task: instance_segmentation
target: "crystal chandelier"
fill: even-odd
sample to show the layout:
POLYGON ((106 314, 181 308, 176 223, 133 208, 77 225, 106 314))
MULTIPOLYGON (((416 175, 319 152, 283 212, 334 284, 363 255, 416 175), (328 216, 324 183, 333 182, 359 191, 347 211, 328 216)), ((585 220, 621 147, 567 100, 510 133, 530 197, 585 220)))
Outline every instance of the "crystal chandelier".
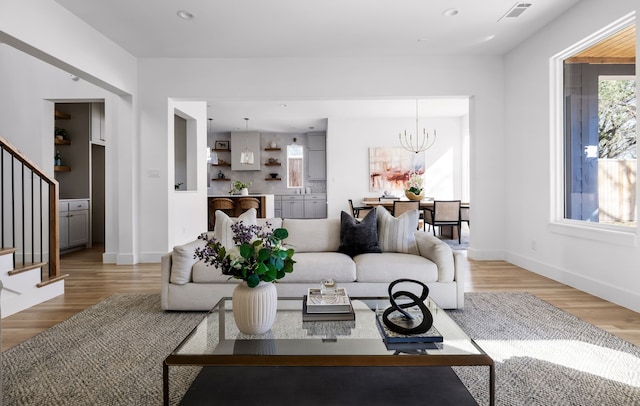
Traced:
POLYGON ((400 133, 399 136, 399 140, 402 147, 408 151, 412 152, 416 154, 425 151, 431 147, 432 147, 435 142, 436 138, 436 132, 434 128, 433 135, 433 139, 430 140, 429 132, 428 134, 424 128, 423 131, 422 138, 419 134, 418 121, 418 100, 416 100, 416 136, 414 141, 412 134, 407 134, 407 131, 405 129, 404 134, 400 133))
MULTIPOLYGON (((249 150, 248 146, 246 146, 245 151, 242 152, 240 156, 240 163, 244 165, 253 165, 254 163, 254 156, 253 152, 249 150)), ((246 130, 248 133, 248 124, 249 118, 243 118, 246 122, 246 130)))

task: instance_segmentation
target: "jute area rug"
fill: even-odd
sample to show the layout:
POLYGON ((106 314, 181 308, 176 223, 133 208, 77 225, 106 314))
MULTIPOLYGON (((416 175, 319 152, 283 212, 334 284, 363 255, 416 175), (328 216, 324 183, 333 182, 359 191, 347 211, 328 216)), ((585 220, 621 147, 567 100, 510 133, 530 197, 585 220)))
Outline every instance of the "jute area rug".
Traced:
MULTIPOLYGON (((162 360, 202 318, 204 313, 162 312, 158 294, 148 295, 115 295, 2 354, 3 405, 162 405, 162 360)), ((466 293, 465 310, 448 312, 460 325, 496 361, 496 392, 498 405, 640 405, 640 352, 639 348, 576 318, 526 293, 466 293)), ((487 382, 488 374, 486 367, 456 367, 455 370, 480 405, 488 404, 487 382)), ((177 404, 198 370, 180 367, 171 369, 172 404, 177 404)), ((230 377, 220 385, 238 385, 242 377, 230 377)))

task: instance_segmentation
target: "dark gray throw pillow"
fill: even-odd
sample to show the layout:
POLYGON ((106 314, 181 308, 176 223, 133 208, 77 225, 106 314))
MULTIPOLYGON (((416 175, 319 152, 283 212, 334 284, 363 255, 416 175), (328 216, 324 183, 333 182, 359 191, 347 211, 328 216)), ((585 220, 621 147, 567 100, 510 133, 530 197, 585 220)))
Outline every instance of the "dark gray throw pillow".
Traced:
POLYGON ((375 209, 371 210, 360 222, 342 210, 341 215, 340 244, 338 251, 346 254, 352 257, 359 254, 368 253, 380 253, 382 252, 379 246, 377 232, 377 225, 375 209))

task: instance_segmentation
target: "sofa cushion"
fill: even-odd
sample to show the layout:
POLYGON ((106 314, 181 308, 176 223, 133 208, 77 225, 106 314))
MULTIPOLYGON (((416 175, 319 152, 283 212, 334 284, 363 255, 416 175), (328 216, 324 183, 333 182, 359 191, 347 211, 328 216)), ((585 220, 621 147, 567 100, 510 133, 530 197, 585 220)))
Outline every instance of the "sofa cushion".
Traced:
POLYGON ((215 215, 214 237, 219 242, 227 249, 228 249, 235 245, 233 241, 233 237, 234 235, 231 229, 231 225, 238 222, 244 222, 245 225, 256 225, 256 209, 252 208, 244 212, 235 220, 231 218, 221 210, 216 210, 215 215))
POLYGON ((196 248, 204 248, 205 244, 205 241, 199 239, 186 244, 175 246, 172 253, 172 262, 170 276, 170 282, 174 284, 185 284, 191 281, 192 277, 192 266, 199 260, 194 257, 196 248))
POLYGON ((352 216, 343 211, 341 213, 340 244, 338 251, 353 257, 353 256, 364 253, 382 253, 378 244, 377 227, 375 209, 369 212, 360 222, 352 216))
POLYGON ((197 262, 193 265, 192 272, 192 279, 194 283, 223 283, 229 281, 235 281, 240 282, 240 280, 232 278, 228 275, 223 275, 221 270, 213 265, 209 265, 205 264, 203 260, 197 262))
POLYGON ((311 252, 301 253, 296 251, 293 256, 293 260, 295 260, 294 269, 292 273, 286 275, 279 283, 313 283, 319 285, 321 279, 330 278, 334 279, 337 283, 352 282, 356 280, 356 268, 352 259, 347 255, 336 252, 311 252))
POLYGON ((438 282, 451 282, 454 280, 455 272, 455 268, 453 254, 451 247, 449 245, 435 237, 425 232, 418 231, 414 233, 415 235, 417 244, 420 255, 433 261, 438 266, 438 282))
POLYGON ((414 210, 408 211, 396 218, 387 211, 382 205, 377 207, 377 219, 379 246, 383 252, 392 252, 412 254, 418 254, 414 233, 416 231, 419 219, 419 214, 418 210, 414 210))
POLYGON ((421 256, 410 254, 385 252, 381 254, 363 254, 355 256, 353 259, 356 265, 357 281, 361 283, 374 282, 390 283, 395 280, 401 278, 405 278, 414 279, 425 283, 430 282, 435 282, 438 278, 438 269, 435 263, 421 256))
POLYGON ((287 218, 282 220, 282 227, 286 229, 289 234, 288 238, 284 241, 286 245, 291 246, 296 252, 336 252, 340 244, 340 218, 314 219, 291 219, 287 218))

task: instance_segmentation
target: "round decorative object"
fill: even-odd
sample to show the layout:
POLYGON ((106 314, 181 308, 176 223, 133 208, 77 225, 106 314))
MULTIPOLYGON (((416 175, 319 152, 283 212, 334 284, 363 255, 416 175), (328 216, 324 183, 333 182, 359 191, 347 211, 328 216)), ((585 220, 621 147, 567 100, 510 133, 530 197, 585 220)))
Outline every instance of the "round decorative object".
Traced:
POLYGON ((232 297, 234 320, 241 333, 253 335, 266 333, 271 327, 275 319, 277 310, 277 290, 273 283, 265 282, 261 281, 255 288, 249 288, 244 280, 234 289, 232 297))
POLYGON ((424 303, 428 295, 429 291, 428 287, 423 283, 412 279, 398 279, 390 284, 388 289, 391 306, 385 310, 382 317, 383 321, 387 328, 394 332, 406 335, 425 333, 433 326, 433 317, 431 313, 424 303), (410 291, 401 291, 393 292, 393 287, 399 283, 414 283, 422 286, 422 292, 420 298, 410 291), (416 317, 404 309, 413 307, 418 307, 423 317, 416 317), (391 320, 390 315, 396 311, 402 314, 401 322, 395 322, 391 320), (410 301, 404 301, 400 305, 395 300, 402 297, 410 299, 410 301))
POLYGON ((418 201, 422 200, 424 195, 424 189, 419 195, 413 194, 415 193, 408 191, 410 190, 405 190, 405 195, 409 200, 418 201))
POLYGON ((240 195, 245 195, 243 196, 249 195, 249 193, 248 188, 242 188, 240 191, 240 195))
POLYGON ((270 147, 273 149, 275 149, 277 146, 276 142, 272 141, 270 144, 270 147))

